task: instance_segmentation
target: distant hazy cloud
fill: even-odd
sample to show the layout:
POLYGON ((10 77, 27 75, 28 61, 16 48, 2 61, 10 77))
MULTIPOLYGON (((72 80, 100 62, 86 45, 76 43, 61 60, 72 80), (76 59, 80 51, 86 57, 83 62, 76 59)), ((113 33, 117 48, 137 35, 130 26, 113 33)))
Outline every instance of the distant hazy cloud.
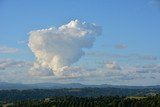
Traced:
MULTIPOLYGON (((95 37, 101 34, 101 27, 94 25, 96 24, 91 24, 83 22, 81 22, 77 20, 73 20, 67 24, 61 26, 57 28, 52 28, 39 30, 31 31, 29 34, 29 41, 28 45, 34 54, 36 58, 36 63, 40 66, 38 67, 43 67, 49 69, 53 71, 54 75, 61 75, 64 69, 65 69, 69 66, 78 61, 85 53, 83 50, 85 48, 90 48, 92 47, 95 40, 95 37)), ((36 68, 35 67, 34 65, 32 69, 36 68)))
POLYGON ((147 75, 152 75, 152 79, 150 76, 148 78, 150 78, 151 80, 159 77, 160 69, 160 64, 154 64, 141 66, 126 65, 122 65, 119 63, 115 61, 106 61, 105 63, 101 63, 103 66, 99 68, 90 68, 86 67, 74 66, 66 67, 62 73, 64 74, 60 76, 54 76, 51 69, 48 69, 40 66, 40 65, 36 63, 34 63, 38 65, 34 65, 34 69, 30 70, 30 68, 32 65, 32 63, 30 62, 23 61, 19 61, 8 59, 2 59, 4 60, 0 60, 0 78, 2 81, 11 82, 19 82, 28 83, 47 82, 75 82, 88 83, 88 81, 94 83, 97 81, 101 82, 99 83, 104 83, 105 80, 108 84, 108 81, 112 81, 112 82, 116 81, 116 82, 120 81, 127 82, 125 81, 130 81, 143 80, 147 78, 147 75), (28 72, 29 70, 29 74, 28 72))
POLYGON ((120 64, 119 66, 116 62, 112 61, 113 62, 107 62, 105 65, 107 69, 116 70, 121 70, 120 64))
POLYGON ((160 64, 148 64, 143 66, 137 67, 137 71, 135 72, 140 73, 160 73, 160 64))
POLYGON ((18 51, 18 49, 6 46, 2 45, 0 45, 0 54, 6 54, 17 53, 18 51))

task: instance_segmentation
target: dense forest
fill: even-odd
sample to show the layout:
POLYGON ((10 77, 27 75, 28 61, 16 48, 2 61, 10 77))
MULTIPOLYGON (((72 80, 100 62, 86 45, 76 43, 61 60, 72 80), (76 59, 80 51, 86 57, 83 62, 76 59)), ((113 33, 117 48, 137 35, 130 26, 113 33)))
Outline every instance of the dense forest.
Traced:
POLYGON ((74 88, 66 89, 68 88, 64 89, 40 89, 20 90, 0 90, 0 105, 6 107, 160 107, 160 89, 158 88, 135 89, 119 88, 74 88), (133 97, 128 97, 131 96, 133 97))
POLYGON ((56 96, 68 96, 85 97, 90 97, 107 96, 117 96, 115 95, 122 96, 146 96, 151 95, 160 94, 160 90, 159 88, 151 89, 153 88, 139 89, 135 89, 117 88, 73 88, 69 89, 39 89, 21 90, 0 90, 0 103, 7 102, 13 102, 21 100, 29 100, 27 99, 33 100, 46 98, 56 96))
POLYGON ((17 102, 6 105, 4 106, 9 107, 160 107, 160 96, 156 95, 157 96, 140 97, 126 97, 120 96, 122 97, 116 96, 108 96, 90 97, 78 97, 70 96, 60 97, 48 98, 40 100, 35 100, 17 101, 17 102))

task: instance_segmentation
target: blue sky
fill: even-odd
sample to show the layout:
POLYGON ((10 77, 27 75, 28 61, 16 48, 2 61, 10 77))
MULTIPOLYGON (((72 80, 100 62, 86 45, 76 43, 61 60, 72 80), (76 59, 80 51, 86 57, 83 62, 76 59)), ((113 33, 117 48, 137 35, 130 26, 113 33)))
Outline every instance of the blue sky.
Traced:
POLYGON ((4 66, 4 61, 10 61, 7 63, 13 63, 5 66, 5 70, 0 70, 0 81, 29 83, 36 82, 57 82, 52 77, 48 77, 51 79, 42 79, 47 77, 37 77, 31 76, 32 81, 22 81, 20 78, 15 80, 13 79, 8 79, 11 75, 7 76, 11 69, 14 70, 15 77, 16 77, 22 74, 24 77, 30 75, 26 73, 16 73, 19 72, 27 72, 31 68, 29 63, 34 63, 36 59, 30 48, 28 46, 29 36, 29 32, 35 30, 42 29, 46 29, 52 27, 58 27, 68 23, 72 20, 76 20, 77 19, 82 22, 94 23, 102 28, 102 32, 101 36, 96 37, 94 44, 91 49, 84 49, 85 55, 73 64, 71 66, 76 66, 85 67, 85 69, 92 68, 97 70, 86 71, 95 73, 100 69, 109 73, 105 75, 110 75, 108 79, 108 76, 101 78, 101 76, 97 77, 84 77, 89 79, 85 81, 81 81, 83 76, 71 79, 66 78, 64 79, 59 79, 58 77, 58 82, 65 82, 66 79, 69 82, 77 82, 89 84, 99 84, 103 83, 116 84, 139 85, 146 85, 159 84, 160 80, 158 76, 160 75, 158 71, 160 70, 160 50, 159 48, 160 44, 159 39, 160 41, 160 1, 156 0, 97 0, 38 0, 1 0, 0 3, 0 59, 0 68, 4 66), (116 72, 122 72, 123 76, 114 73, 114 77, 111 72, 115 72, 115 71, 105 69, 103 63, 108 64, 112 64, 112 66, 119 66, 124 69, 116 70, 116 72), (26 65, 23 70, 17 68, 15 63, 22 62, 26 65), (144 66, 148 66, 145 73, 136 73, 139 71, 144 71, 144 66), (128 75, 125 71, 130 71, 130 70, 134 71, 128 75), (137 81, 142 81, 141 83, 137 84, 137 81), (150 72, 151 70, 156 71, 154 72, 150 72), (86 82, 91 80, 91 83, 86 82), (152 67, 148 67, 150 64, 152 67), (127 76, 127 79, 123 78, 127 76))

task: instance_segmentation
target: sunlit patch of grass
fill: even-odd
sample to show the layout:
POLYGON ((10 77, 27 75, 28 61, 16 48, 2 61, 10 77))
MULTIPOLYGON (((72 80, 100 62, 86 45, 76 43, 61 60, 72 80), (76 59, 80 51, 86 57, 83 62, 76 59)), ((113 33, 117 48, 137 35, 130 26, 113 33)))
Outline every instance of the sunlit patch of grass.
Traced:
POLYGON ((78 89, 72 89, 68 90, 68 92, 80 92, 82 90, 78 89))
POLYGON ((128 99, 136 99, 138 100, 143 99, 148 97, 140 96, 129 96, 125 98, 128 99))
POLYGON ((14 104, 12 103, 6 103, 8 104, 4 104, 3 107, 13 106, 12 105, 14 104))

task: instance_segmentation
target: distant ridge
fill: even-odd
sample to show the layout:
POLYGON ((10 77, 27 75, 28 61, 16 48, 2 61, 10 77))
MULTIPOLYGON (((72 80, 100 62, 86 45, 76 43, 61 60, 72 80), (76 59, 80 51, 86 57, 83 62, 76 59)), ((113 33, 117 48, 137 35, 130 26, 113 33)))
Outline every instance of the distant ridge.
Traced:
POLYGON ((119 85, 111 85, 107 84, 95 85, 86 85, 78 83, 63 84, 59 83, 40 83, 30 84, 14 83, 0 82, 0 90, 6 90, 17 89, 21 90, 28 89, 55 89, 70 88, 122 88, 133 89, 137 89, 152 88, 160 88, 160 85, 150 86, 135 86, 119 85))

